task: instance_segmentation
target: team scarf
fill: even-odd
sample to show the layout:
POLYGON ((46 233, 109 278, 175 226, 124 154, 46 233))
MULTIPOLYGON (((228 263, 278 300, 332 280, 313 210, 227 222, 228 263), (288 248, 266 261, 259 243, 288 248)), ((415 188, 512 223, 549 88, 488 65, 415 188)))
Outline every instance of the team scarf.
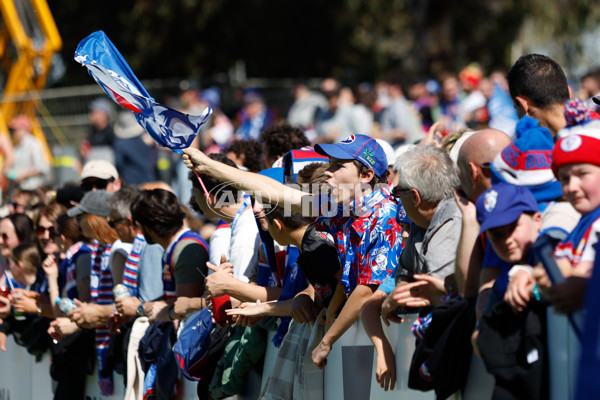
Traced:
MULTIPOLYGON (((90 245, 91 251, 91 267, 90 286, 91 302, 100 305, 108 305, 114 303, 113 295, 112 291, 113 285, 112 275, 109 262, 111 248, 111 244, 101 245, 98 241, 94 240, 90 245)), ((110 336, 110 329, 106 326, 95 328, 95 338, 98 360, 98 378, 101 391, 103 396, 109 396, 113 394, 114 389, 114 385, 111 372, 108 376, 103 377, 102 373, 106 365, 106 361, 110 336)))
POLYGON ((78 298, 76 268, 77 259, 83 254, 92 251, 84 242, 80 241, 70 246, 67 250, 59 268, 60 276, 64 277, 64 283, 60 290, 66 290, 67 297, 73 299, 78 298))
POLYGON ((141 254, 147 243, 143 234, 140 231, 133 240, 132 249, 127 258, 124 269, 123 283, 127 288, 131 296, 137 296, 137 284, 138 268, 141 254))
POLYGON ((582 217, 572 232, 561 242, 557 246, 554 253, 555 257, 558 258, 566 257, 571 263, 574 269, 579 264, 583 252, 588 242, 589 237, 592 225, 600 216, 600 206, 597 209, 582 217))

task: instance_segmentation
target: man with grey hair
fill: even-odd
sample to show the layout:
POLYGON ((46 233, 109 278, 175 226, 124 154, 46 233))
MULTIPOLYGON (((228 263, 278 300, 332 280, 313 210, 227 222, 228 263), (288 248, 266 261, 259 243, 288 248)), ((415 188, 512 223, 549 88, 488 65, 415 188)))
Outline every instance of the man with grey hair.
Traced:
POLYGON ((459 181, 452 161, 446 153, 432 146, 418 146, 398 156, 395 166, 398 173, 398 185, 393 191, 400 199, 407 215, 412 221, 410 235, 402 252, 395 276, 388 278, 378 289, 388 295, 382 305, 381 314, 387 324, 389 319, 397 323, 402 321, 397 316, 397 308, 430 306, 439 303, 441 296, 457 288, 451 283, 455 270, 456 251, 460 234, 462 216, 453 196, 453 192, 459 181))
POLYGON ((461 224, 461 214, 452 194, 458 180, 453 162, 447 154, 434 146, 417 146, 397 156, 395 168, 398 172, 398 184, 392 191, 400 199, 403 207, 398 207, 397 221, 411 219, 410 234, 406 240, 396 270, 377 289, 361 308, 359 315, 365 331, 372 341, 377 351, 378 372, 376 378, 384 390, 394 389, 396 373, 392 347, 384 333, 379 315, 388 326, 390 321, 401 323, 402 319, 399 315, 408 307, 426 307, 441 303, 441 296, 456 290, 453 282, 455 258, 461 224))
POLYGON ((163 292, 162 277, 162 258, 164 250, 159 244, 148 244, 138 225, 133 222, 130 206, 140 191, 136 186, 123 186, 110 200, 111 210, 109 224, 117 233, 123 243, 132 243, 132 249, 127 258, 123 271, 112 271, 115 282, 122 282, 129 290, 131 297, 119 299, 115 299, 118 311, 126 317, 135 317, 143 314, 143 304, 148 301, 153 301, 162 297, 163 292))

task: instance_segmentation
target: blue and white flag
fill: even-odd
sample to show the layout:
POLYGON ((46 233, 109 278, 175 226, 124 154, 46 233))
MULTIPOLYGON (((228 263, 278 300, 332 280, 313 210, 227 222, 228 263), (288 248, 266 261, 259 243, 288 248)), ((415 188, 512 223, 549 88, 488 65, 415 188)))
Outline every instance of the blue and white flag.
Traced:
POLYGON ((82 40, 77 47, 75 54, 75 60, 87 68, 90 74, 113 101, 135 113, 138 122, 153 138, 160 146, 168 148, 181 155, 181 149, 188 148, 201 127, 208 119, 213 109, 209 107, 199 116, 188 115, 155 102, 139 81, 116 47, 108 38, 103 31, 97 31, 82 40))

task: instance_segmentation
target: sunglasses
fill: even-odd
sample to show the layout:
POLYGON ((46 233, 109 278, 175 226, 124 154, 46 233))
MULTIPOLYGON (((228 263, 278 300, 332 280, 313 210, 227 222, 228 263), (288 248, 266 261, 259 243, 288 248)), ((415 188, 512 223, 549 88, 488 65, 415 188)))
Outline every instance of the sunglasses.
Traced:
POLYGON ((81 183, 81 187, 84 192, 86 192, 90 191, 94 189, 99 190, 105 190, 110 182, 112 182, 115 180, 112 178, 108 179, 102 179, 88 180, 84 181, 81 183))
POLYGON ((114 229, 117 223, 121 222, 127 219, 125 218, 120 218, 116 219, 110 219, 108 222, 109 226, 114 229))
POLYGON ((402 188, 397 186, 393 188, 391 192, 391 195, 397 198, 399 198, 401 193, 410 191, 410 188, 402 188))
POLYGON ((49 233, 49 237, 54 237, 58 235, 58 233, 56 231, 54 226, 46 227, 39 226, 36 228, 36 232, 39 238, 40 237, 44 237, 46 231, 47 232, 49 233))

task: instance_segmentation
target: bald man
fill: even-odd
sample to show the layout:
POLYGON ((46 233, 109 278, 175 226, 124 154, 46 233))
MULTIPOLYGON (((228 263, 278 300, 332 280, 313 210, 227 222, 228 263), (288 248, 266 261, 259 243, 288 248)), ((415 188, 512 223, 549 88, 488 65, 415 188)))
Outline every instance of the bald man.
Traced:
POLYGON ((460 291, 463 297, 476 297, 479 291, 483 291, 480 301, 482 310, 487 302, 487 295, 500 271, 500 264, 493 260, 489 260, 490 265, 483 266, 485 253, 483 240, 480 239, 475 203, 480 194, 492 186, 490 166, 496 155, 511 143, 511 138, 502 131, 493 129, 486 129, 474 133, 463 144, 460 149, 457 162, 461 187, 455 191, 455 198, 463 215, 461 235, 458 247, 456 261, 456 276, 460 291))

